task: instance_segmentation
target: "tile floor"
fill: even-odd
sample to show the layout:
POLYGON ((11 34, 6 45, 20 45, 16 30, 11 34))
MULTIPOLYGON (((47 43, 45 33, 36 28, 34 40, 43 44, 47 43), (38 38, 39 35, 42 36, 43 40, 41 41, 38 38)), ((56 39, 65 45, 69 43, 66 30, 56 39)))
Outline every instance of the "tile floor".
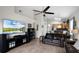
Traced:
POLYGON ((27 43, 18 47, 15 48, 7 52, 8 53, 64 53, 65 51, 65 49, 60 47, 54 46, 53 45, 41 44, 43 43, 38 40, 40 39, 35 39, 33 40, 29 43, 27 43))

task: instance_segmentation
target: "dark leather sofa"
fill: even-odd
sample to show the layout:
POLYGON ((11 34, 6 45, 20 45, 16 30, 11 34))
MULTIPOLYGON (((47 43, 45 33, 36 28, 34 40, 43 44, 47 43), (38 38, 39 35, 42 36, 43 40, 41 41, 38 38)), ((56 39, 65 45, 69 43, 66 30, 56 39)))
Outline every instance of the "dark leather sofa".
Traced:
POLYGON ((62 35, 54 33, 46 33, 46 34, 42 41, 44 44, 49 44, 58 46, 63 47, 64 47, 64 37, 62 37, 62 35))
POLYGON ((66 41, 65 43, 65 47, 66 53, 79 53, 79 49, 78 51, 73 45, 76 43, 77 39, 73 40, 75 41, 66 41))

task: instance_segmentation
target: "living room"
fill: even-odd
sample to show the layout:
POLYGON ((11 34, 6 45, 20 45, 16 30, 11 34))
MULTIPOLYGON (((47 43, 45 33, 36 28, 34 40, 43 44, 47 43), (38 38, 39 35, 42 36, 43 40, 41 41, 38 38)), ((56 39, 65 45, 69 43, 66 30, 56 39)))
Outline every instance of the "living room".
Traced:
POLYGON ((67 53, 65 52, 70 53, 78 53, 78 52, 79 46, 78 48, 79 41, 78 43, 79 35, 79 19, 78 21, 79 17, 79 11, 78 13, 79 7, 77 6, 0 6, 0 39, 1 37, 0 42, 0 52, 15 53, 67 53), (32 31, 32 32, 29 31, 33 30, 32 31))

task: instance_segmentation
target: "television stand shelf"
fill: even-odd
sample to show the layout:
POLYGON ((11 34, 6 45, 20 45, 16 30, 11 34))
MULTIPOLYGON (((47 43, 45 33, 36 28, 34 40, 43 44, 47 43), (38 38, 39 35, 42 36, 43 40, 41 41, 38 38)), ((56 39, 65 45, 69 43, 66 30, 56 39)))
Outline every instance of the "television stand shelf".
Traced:
POLYGON ((25 43, 27 43, 27 40, 26 35, 17 35, 12 38, 7 38, 7 35, 9 34, 0 34, 0 52, 5 53, 3 52, 7 52, 11 49, 19 46, 25 43))

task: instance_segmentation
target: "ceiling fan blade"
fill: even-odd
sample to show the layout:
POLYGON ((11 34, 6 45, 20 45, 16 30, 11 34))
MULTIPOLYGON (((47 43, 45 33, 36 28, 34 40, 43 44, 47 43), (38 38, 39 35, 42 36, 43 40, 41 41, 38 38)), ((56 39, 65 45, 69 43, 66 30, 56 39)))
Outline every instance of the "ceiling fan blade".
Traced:
POLYGON ((43 12, 46 14, 53 14, 55 13, 49 12, 43 12))
POLYGON ((37 15, 42 14, 40 13, 36 13, 38 14, 34 14, 37 15))
POLYGON ((51 6, 47 6, 43 11, 44 12, 46 12, 50 7, 51 6))
POLYGON ((36 12, 40 12, 42 11, 36 10, 32 10, 36 12))

